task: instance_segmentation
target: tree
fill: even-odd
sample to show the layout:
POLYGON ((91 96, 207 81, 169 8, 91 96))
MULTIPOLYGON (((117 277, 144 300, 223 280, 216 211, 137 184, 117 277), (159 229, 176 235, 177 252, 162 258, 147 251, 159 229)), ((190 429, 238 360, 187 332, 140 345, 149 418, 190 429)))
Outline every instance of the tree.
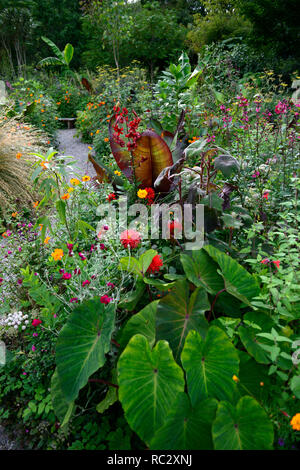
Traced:
POLYGON ((178 24, 175 10, 165 9, 160 8, 159 2, 152 2, 146 4, 135 13, 128 40, 128 48, 131 58, 139 60, 147 66, 152 80, 155 67, 163 68, 170 60, 177 58, 182 48, 186 33, 186 28, 182 25, 178 24))

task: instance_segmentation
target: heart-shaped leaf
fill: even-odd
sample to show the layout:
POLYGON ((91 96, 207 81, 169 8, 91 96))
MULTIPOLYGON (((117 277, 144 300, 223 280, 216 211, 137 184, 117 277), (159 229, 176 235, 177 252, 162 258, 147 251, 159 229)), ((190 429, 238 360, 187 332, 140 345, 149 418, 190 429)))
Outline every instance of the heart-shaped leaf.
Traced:
POLYGON ((231 400, 235 391, 235 383, 232 379, 233 375, 238 375, 239 365, 239 359, 237 351, 225 333, 219 328, 211 325, 206 336, 205 341, 201 338, 200 334, 195 331, 190 331, 186 339, 184 347, 181 356, 182 365, 186 372, 188 389, 192 404, 194 405, 200 400, 210 397, 221 399, 231 400))
POLYGON ((189 290, 189 283, 186 281, 178 281, 170 294, 167 295, 159 302, 156 317, 156 323, 157 339, 164 339, 168 341, 173 351, 176 361, 179 358, 187 335, 190 330, 195 330, 203 336, 205 336, 208 327, 208 323, 203 313, 211 307, 205 289, 201 287, 197 288, 190 297, 189 290))
POLYGON ((177 398, 170 412, 167 417, 164 425, 158 430, 150 444, 150 449, 161 450, 206 450, 213 449, 212 434, 212 423, 215 417, 218 401, 212 398, 204 400, 198 403, 196 407, 192 408, 190 402, 189 397, 184 393, 180 393, 177 398))
POLYGON ((118 368, 119 398, 122 404, 127 421, 132 428, 144 442, 149 443, 155 433, 162 425, 179 392, 183 392, 184 388, 184 378, 182 369, 175 363, 170 347, 166 341, 159 341, 152 351, 145 336, 138 334, 131 338, 127 346, 121 355, 118 362, 118 368))
POLYGON ((58 418, 63 427, 69 420, 74 410, 75 406, 74 401, 67 401, 62 391, 57 371, 57 369, 55 369, 54 373, 51 379, 51 396, 53 409, 55 414, 58 418))
POLYGON ((204 249, 199 250, 193 250, 191 256, 184 254, 181 255, 180 258, 185 273, 189 281, 193 283, 197 287, 203 286, 210 294, 215 294, 224 288, 224 281, 222 277, 217 273, 218 264, 214 262, 204 249))
POLYGON ((235 407, 227 402, 220 402, 218 408, 216 417, 212 429, 214 445, 216 450, 268 450, 272 449, 274 434, 272 424, 265 412, 255 399, 249 396, 246 396, 241 398, 235 407))
POLYGON ((229 155, 220 155, 214 159, 214 165, 215 169, 220 170, 223 174, 226 177, 230 177, 234 172, 238 172, 240 168, 238 162, 233 156, 229 155))
POLYGON ((76 398, 80 389, 86 385, 89 377, 105 363, 105 354, 110 350, 110 341, 115 322, 115 306, 111 304, 104 306, 97 298, 83 303, 74 309, 70 315, 66 324, 61 331, 57 341, 56 350, 56 361, 58 374, 62 390, 66 400, 70 402, 76 398))
POLYGON ((211 245, 208 245, 203 248, 209 255, 221 268, 221 274, 224 279, 226 291, 248 305, 252 305, 250 303, 251 299, 259 295, 259 286, 254 277, 235 260, 211 245))
POLYGON ((131 317, 127 322, 122 330, 120 338, 118 338, 121 348, 124 348, 132 337, 138 333, 144 335, 147 339, 151 347, 155 344, 155 318, 157 309, 158 301, 153 301, 144 308, 139 312, 131 317))

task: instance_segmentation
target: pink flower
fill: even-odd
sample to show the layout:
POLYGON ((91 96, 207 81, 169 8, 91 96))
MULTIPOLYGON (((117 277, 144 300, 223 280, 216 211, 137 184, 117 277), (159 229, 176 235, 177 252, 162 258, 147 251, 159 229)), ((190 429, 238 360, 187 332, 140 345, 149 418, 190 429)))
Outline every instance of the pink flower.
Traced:
POLYGON ((105 250, 106 249, 104 244, 102 243, 100 243, 100 248, 101 250, 105 250))
POLYGON ((124 248, 128 248, 128 247, 132 249, 137 247, 140 243, 141 239, 141 237, 140 233, 132 229, 131 229, 123 231, 120 235, 120 241, 124 248))
POLYGON ((33 344, 31 348, 31 349, 33 352, 36 351, 36 348, 33 344))
POLYGON ((33 337, 37 337, 38 335, 39 334, 34 332, 32 335, 33 337))
POLYGON ((72 303, 78 303, 78 298, 74 297, 76 298, 71 298, 69 302, 72 303))
POLYGON ((275 110, 276 114, 283 114, 287 112, 287 105, 283 102, 279 101, 277 105, 275 106, 275 110))
POLYGON ((37 326, 41 324, 43 322, 39 319, 34 319, 32 322, 32 326, 36 327, 37 326))
POLYGON ((2 278, 0 278, 0 285, 2 283, 4 279, 2 278))
POLYGON ((62 277, 62 279, 69 280, 67 279, 71 279, 72 275, 71 273, 64 273, 62 277))
POLYGON ((22 279, 18 279, 17 282, 19 285, 22 285, 23 281, 22 279))
POLYGON ((280 265, 280 260, 275 260, 271 262, 274 262, 272 263, 276 265, 277 269, 279 269, 280 265))
POLYGON ((74 245, 71 243, 67 243, 67 247, 69 251, 72 251, 74 245))
POLYGON ((79 254, 78 252, 79 256, 82 260, 86 260, 86 257, 82 254, 84 253, 79 252, 79 254))
POLYGON ((80 268, 75 268, 74 270, 74 274, 76 274, 80 275, 81 273, 81 272, 80 268))
POLYGON ((112 282, 108 282, 107 285, 109 287, 114 288, 115 286, 112 282))
POLYGON ((82 286, 85 287, 83 286, 88 285, 92 282, 88 280, 86 280, 82 282, 82 286))
POLYGON ((106 294, 100 298, 100 302, 106 305, 110 303, 113 299, 107 295, 106 294))

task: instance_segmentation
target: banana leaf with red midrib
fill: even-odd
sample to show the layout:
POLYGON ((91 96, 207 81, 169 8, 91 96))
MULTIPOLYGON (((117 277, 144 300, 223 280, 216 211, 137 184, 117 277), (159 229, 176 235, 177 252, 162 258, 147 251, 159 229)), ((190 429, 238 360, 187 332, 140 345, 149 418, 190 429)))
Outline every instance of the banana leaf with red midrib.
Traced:
POLYGON ((130 152, 125 148, 120 146, 115 140, 113 136, 113 125, 116 119, 113 117, 110 122, 109 129, 111 150, 120 169, 127 178, 131 181, 133 180, 133 170, 132 166, 134 166, 135 177, 141 188, 152 187, 156 179, 164 168, 173 165, 173 161, 171 151, 163 139, 152 130, 145 130, 137 140, 137 148, 132 152, 133 158, 133 162, 130 152))

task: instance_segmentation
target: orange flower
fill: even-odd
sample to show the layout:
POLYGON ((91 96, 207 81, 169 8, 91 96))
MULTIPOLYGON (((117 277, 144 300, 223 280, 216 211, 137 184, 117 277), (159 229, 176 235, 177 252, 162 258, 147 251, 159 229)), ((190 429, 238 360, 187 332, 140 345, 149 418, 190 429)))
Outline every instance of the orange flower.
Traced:
POLYGON ((23 154, 19 152, 16 154, 16 158, 19 159, 20 159, 22 155, 23 154))
POLYGON ((61 198, 62 200, 66 200, 70 198, 70 194, 69 193, 65 193, 61 198))
POLYGON ((47 168, 48 170, 49 165, 50 164, 44 161, 42 161, 41 163, 40 161, 40 166, 42 166, 42 168, 46 170, 47 168))
POLYGON ((90 179, 90 176, 86 175, 82 177, 82 181, 85 182, 90 181, 91 177, 90 179))
POLYGON ((77 178, 74 178, 70 179, 70 184, 74 186, 75 186, 80 184, 80 182, 77 178))
POLYGON ((18 212, 13 212, 12 215, 12 217, 16 218, 18 214, 18 212))
POLYGON ((43 227, 43 224, 39 224, 40 230, 41 231, 43 227))
POLYGON ((40 201, 35 201, 37 202, 33 203, 33 207, 36 208, 38 206, 39 202, 40 201))
POLYGON ((61 259, 64 255, 63 250, 61 249, 55 249, 53 253, 51 255, 55 261, 60 260, 61 260, 61 259))
POLYGON ((104 138, 105 143, 106 142, 109 142, 109 138, 104 138))
POLYGON ((236 383, 239 382, 239 378, 235 375, 234 374, 232 378, 236 383))
POLYGON ((44 244, 48 244, 51 238, 49 236, 44 239, 44 244))
POLYGON ((294 415, 290 422, 291 426, 292 426, 293 430, 300 431, 300 413, 296 413, 298 414, 294 415))

